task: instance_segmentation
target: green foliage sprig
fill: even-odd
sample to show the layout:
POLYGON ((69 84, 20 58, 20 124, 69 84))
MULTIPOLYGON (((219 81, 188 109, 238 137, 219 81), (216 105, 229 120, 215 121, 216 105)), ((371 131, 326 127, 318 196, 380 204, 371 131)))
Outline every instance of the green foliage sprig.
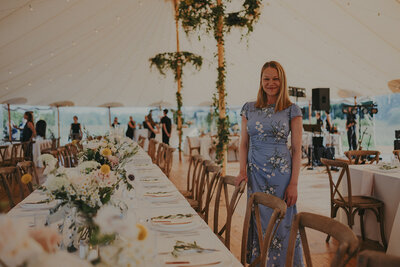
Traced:
MULTIPOLYGON (((179 76, 178 65, 181 77, 183 76, 183 67, 190 63, 198 70, 201 68, 203 60, 201 56, 185 51, 180 52, 169 52, 157 54, 155 57, 149 59, 150 63, 150 67, 156 67, 162 75, 166 76, 165 71, 168 70, 172 70, 176 82, 180 82, 180 88, 183 88, 182 78, 178 81, 179 76)), ((177 108, 175 116, 178 118, 182 118, 182 108, 183 104, 182 95, 179 91, 176 94, 177 108)), ((177 123, 178 127, 179 141, 180 139, 178 150, 181 151, 182 131, 182 126, 177 123)))

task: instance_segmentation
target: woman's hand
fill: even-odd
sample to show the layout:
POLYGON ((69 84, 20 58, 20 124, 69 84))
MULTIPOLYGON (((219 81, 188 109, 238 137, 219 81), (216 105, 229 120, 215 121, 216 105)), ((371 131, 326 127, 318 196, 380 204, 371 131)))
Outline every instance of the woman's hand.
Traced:
POLYGON ((298 193, 297 192, 297 184, 292 184, 290 182, 286 189, 284 196, 284 200, 285 200, 288 207, 290 207, 296 204, 297 200, 298 193))
POLYGON ((243 181, 245 181, 247 184, 248 178, 246 173, 239 173, 239 174, 236 178, 235 185, 237 186, 243 181))

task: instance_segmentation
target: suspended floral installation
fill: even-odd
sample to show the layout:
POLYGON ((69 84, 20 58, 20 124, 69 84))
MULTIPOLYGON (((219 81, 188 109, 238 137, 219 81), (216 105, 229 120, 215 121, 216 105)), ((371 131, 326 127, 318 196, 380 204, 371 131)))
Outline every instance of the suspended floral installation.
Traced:
POLYGON ((202 57, 186 51, 181 52, 169 52, 157 54, 155 57, 149 59, 150 63, 150 67, 155 67, 159 70, 160 74, 165 75, 165 71, 170 70, 174 73, 175 80, 178 84, 178 89, 176 94, 177 108, 176 114, 177 120, 177 128, 179 139, 179 143, 178 150, 181 154, 182 134, 182 110, 183 102, 182 98, 181 89, 183 86, 181 77, 183 73, 183 67, 188 64, 192 65, 198 70, 200 70, 202 63, 202 57))
POLYGON ((217 66, 218 78, 216 84, 217 92, 213 95, 213 100, 215 112, 218 117, 217 123, 218 131, 218 138, 216 146, 216 157, 218 162, 222 164, 225 172, 227 158, 226 160, 227 145, 229 142, 229 118, 226 113, 226 98, 227 94, 225 89, 226 69, 224 39, 224 35, 230 31, 234 27, 247 29, 246 35, 252 32, 255 24, 260 16, 261 0, 244 0, 241 11, 226 13, 226 4, 230 2, 229 0, 184 0, 179 2, 178 13, 178 17, 181 21, 184 29, 187 34, 197 32, 200 40, 200 30, 204 30, 207 33, 213 33, 214 37, 217 42, 218 54, 218 68, 217 66))

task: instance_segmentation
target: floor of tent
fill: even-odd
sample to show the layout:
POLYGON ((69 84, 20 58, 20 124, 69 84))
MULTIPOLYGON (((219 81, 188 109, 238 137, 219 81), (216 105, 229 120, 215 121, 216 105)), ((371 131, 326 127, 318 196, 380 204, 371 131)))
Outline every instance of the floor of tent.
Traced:
MULTIPOLYGON (((313 170, 309 170, 305 167, 302 167, 299 182, 297 207, 299 212, 303 211, 315 213, 327 216, 330 216, 330 203, 328 177, 324 167, 317 167, 313 170)), ((313 230, 307 229, 307 235, 312 255, 313 266, 329 266, 334 253, 337 248, 337 242, 331 238, 330 244, 325 242, 326 235, 313 230)), ((245 193, 242 197, 235 212, 233 220, 231 238, 231 251, 240 261, 241 240, 243 223, 246 207, 246 201, 247 197, 245 193)), ((174 163, 170 177, 171 181, 180 189, 186 190, 186 177, 188 165, 188 157, 184 157, 180 164, 177 155, 174 159, 174 163)), ((239 168, 239 162, 229 162, 227 166, 227 175, 237 175, 239 168)), ((362 249, 383 250, 379 245, 372 241, 365 241, 362 245, 362 249)), ((213 207, 214 199, 211 205, 209 224, 212 228, 213 216, 213 207)), ((356 266, 356 260, 354 257, 347 266, 356 266)), ((224 209, 220 209, 221 215, 220 223, 224 221, 222 216, 225 216, 224 209)), ((225 205, 222 200, 220 205, 225 205)))

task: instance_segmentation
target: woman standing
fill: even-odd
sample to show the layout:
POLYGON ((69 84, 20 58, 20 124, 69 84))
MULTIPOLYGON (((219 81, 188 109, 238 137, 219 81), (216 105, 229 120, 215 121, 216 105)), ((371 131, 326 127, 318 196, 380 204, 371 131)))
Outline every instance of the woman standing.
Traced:
POLYGON ((129 121, 127 127, 126 136, 130 138, 131 139, 135 138, 134 137, 134 133, 136 128, 136 123, 133 119, 131 115, 129 118, 129 121))
POLYGON ((78 123, 78 117, 76 116, 73 117, 74 123, 71 124, 70 132, 70 136, 71 140, 81 140, 82 138, 82 132, 80 123, 78 123))
POLYGON ((158 131, 156 124, 153 120, 152 117, 151 113, 146 116, 145 117, 145 121, 143 123, 143 127, 146 129, 148 129, 148 139, 154 139, 156 136, 156 134, 158 131))
POLYGON ((33 120, 33 117, 32 112, 28 112, 28 111, 24 113, 24 119, 27 121, 22 129, 15 126, 13 127, 21 130, 22 130, 21 138, 21 142, 25 142, 33 140, 31 139, 36 136, 36 132, 33 120))
MULTIPOLYGON (((248 182, 248 197, 255 192, 264 192, 278 197, 286 201, 288 207, 286 215, 272 240, 268 256, 267 266, 284 266, 292 220, 297 211, 296 209, 298 176, 300 171, 302 131, 302 114, 301 109, 290 101, 287 88, 286 76, 283 67, 277 62, 271 61, 264 64, 261 70, 260 85, 256 102, 246 102, 241 110, 242 122, 240 153, 240 172, 237 178, 237 184, 244 180, 248 182), (291 131, 291 140, 292 154, 288 149, 287 140, 291 131)), ((252 262, 259 254, 259 245, 255 220, 252 216, 249 231, 249 235, 247 251, 247 262, 252 262)), ((273 210, 266 207, 260 207, 262 222, 262 227, 265 231, 273 210)), ((296 244, 294 266, 303 266, 302 252, 299 238, 296 244)))

